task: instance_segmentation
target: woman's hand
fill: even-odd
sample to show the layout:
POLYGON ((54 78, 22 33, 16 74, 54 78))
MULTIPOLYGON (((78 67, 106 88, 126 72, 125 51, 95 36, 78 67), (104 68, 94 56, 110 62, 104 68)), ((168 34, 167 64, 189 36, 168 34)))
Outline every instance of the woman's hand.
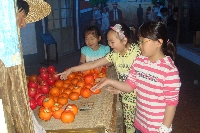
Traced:
POLYGON ((61 73, 56 74, 61 77, 59 78, 62 80, 68 79, 67 78, 67 76, 72 72, 71 69, 67 69, 67 70, 61 73))

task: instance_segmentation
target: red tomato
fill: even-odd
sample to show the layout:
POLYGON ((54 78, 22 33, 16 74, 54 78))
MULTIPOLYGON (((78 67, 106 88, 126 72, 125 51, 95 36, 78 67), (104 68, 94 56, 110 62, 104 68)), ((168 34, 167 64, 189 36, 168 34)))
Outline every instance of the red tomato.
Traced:
POLYGON ((42 95, 38 97, 36 101, 37 101, 37 105, 40 106, 44 105, 43 104, 43 100, 44 100, 46 96, 44 95, 42 95))
POLYGON ((41 92, 37 92, 37 93, 34 98, 36 101, 38 98, 39 97, 44 94, 41 92))
POLYGON ((56 80, 52 77, 50 77, 47 81, 48 85, 52 86, 53 84, 54 86, 55 81, 56 80))
POLYGON ((49 85, 45 85, 41 86, 41 92, 44 94, 48 94, 50 90, 50 89, 49 85))
POLYGON ((28 86, 28 88, 33 88, 37 89, 38 88, 38 84, 37 83, 33 81, 29 81, 28 86))
POLYGON ((42 72, 44 73, 40 73, 40 77, 44 80, 45 80, 45 81, 49 79, 49 73, 47 72, 42 72))
POLYGON ((36 96, 35 95, 37 94, 37 89, 33 88, 28 88, 28 96, 32 98, 36 96))
POLYGON ((85 76, 84 79, 85 83, 88 84, 93 83, 94 82, 94 78, 92 74, 89 74, 85 76))
POLYGON ((29 102, 30 103, 30 107, 33 111, 37 106, 37 104, 35 99, 31 99, 29 102))
POLYGON ((53 66, 48 66, 47 70, 50 74, 54 74, 56 72, 56 68, 53 66))
POLYGON ((39 73, 42 73, 47 71, 47 68, 43 67, 42 66, 39 70, 39 73))

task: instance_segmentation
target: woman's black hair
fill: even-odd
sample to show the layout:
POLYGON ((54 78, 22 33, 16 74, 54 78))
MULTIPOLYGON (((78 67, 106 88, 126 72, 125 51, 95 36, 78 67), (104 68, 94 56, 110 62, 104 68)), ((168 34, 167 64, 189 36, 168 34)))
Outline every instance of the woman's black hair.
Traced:
POLYGON ((174 60, 175 60, 175 56, 176 52, 175 46, 172 44, 168 38, 167 29, 165 25, 161 22, 157 22, 151 21, 153 22, 148 22, 141 25, 138 31, 138 37, 141 37, 150 39, 154 41, 158 41, 158 39, 162 39, 163 40, 162 49, 163 53, 168 56, 169 56, 174 60))
POLYGON ((29 6, 27 2, 22 0, 17 0, 17 6, 20 13, 23 9, 27 17, 29 10, 29 6))

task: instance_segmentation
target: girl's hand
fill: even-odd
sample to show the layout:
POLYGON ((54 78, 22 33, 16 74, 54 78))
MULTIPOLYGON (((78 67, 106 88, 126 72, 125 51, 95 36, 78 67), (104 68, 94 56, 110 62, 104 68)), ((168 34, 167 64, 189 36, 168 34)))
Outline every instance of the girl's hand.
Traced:
POLYGON ((68 68, 67 70, 61 73, 57 74, 57 76, 60 76, 60 79, 63 80, 67 79, 67 77, 71 72, 70 68, 69 70, 68 68))
POLYGON ((94 91, 95 91, 99 89, 99 88, 103 88, 105 86, 109 84, 109 79, 107 78, 98 78, 94 80, 97 82, 99 82, 89 90, 94 91))
POLYGON ((109 87, 106 88, 106 90, 113 94, 118 94, 122 92, 122 91, 119 90, 114 88, 114 87, 109 86, 109 87))

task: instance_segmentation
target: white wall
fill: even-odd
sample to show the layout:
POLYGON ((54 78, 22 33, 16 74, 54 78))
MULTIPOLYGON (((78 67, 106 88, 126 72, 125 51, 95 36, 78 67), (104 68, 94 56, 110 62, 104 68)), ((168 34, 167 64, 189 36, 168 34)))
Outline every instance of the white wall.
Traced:
POLYGON ((27 26, 21 29, 20 33, 22 46, 23 55, 26 55, 33 54, 37 53, 37 49, 36 34, 35 27, 35 23, 29 23, 31 24, 27 24, 27 26))

